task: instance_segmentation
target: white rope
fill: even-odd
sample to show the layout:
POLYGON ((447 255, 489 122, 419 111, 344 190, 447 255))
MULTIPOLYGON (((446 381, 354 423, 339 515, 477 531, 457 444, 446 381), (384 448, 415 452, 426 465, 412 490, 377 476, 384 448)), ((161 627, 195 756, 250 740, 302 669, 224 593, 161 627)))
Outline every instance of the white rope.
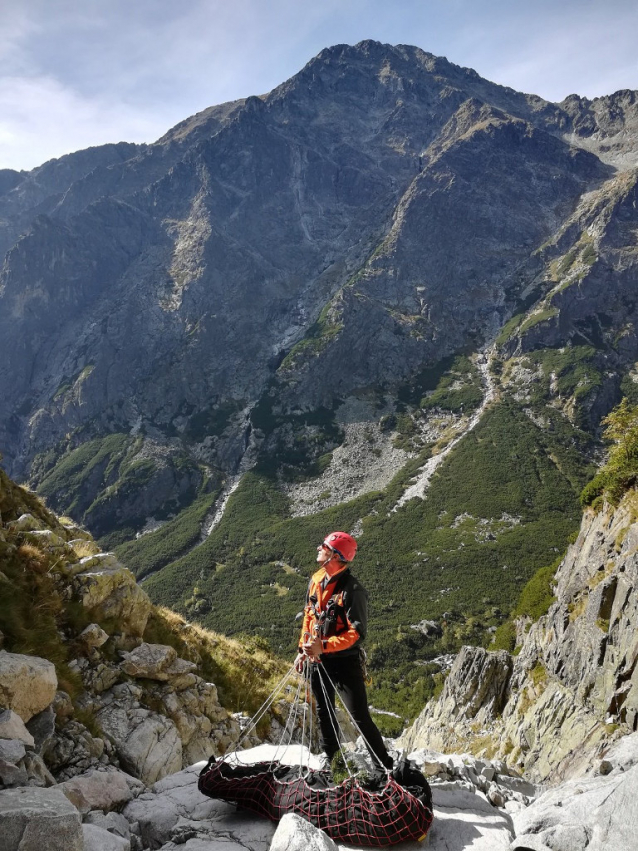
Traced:
POLYGON ((309 720, 310 730, 309 741, 307 751, 308 756, 307 759, 308 762, 307 769, 310 770, 310 752, 312 745, 312 708, 310 705, 310 712, 308 712, 310 691, 309 690, 309 663, 304 661, 303 669, 305 693, 304 698, 304 706, 302 726, 302 731, 300 749, 300 774, 303 774, 304 764, 304 753, 306 729, 309 714, 309 720))
POLYGON ((313 735, 314 731, 313 724, 314 715, 312 699, 311 672, 311 666, 308 661, 306 668, 306 702, 309 708, 309 731, 308 758, 308 769, 310 766, 310 756, 313 744, 313 735))
POLYGON ((337 740, 338 748, 342 756, 345 767, 348 774, 351 779, 353 778, 348 762, 347 756, 342 746, 342 741, 346 739, 337 717, 335 704, 329 698, 324 680, 321 672, 325 673, 333 688, 336 697, 337 692, 334 685, 327 674, 324 667, 320 662, 317 668, 317 673, 324 697, 330 721, 337 740))
MULTIPOLYGON (((353 725, 356 731, 362 738, 373 760, 377 762, 381 768, 385 770, 386 774, 390 774, 390 770, 385 766, 383 764, 362 732, 354 718, 340 695, 339 695, 339 699, 346 713, 353 725)), ((338 696, 338 692, 324 666, 323 670, 335 693, 338 696)))
MULTIPOLYGON (((296 692, 275 751, 270 761, 270 768, 276 761, 281 750, 291 745, 298 719, 301 689, 305 686, 305 694, 301 733, 300 768, 304 767, 304 748, 306 740, 306 729, 309 729, 307 769, 310 770, 310 756, 313 740, 313 708, 311 703, 312 685, 312 664, 307 659, 304 663, 303 676, 298 678, 296 692)), ((372 758, 389 774, 388 770, 377 756, 346 705, 323 664, 319 663, 316 667, 320 686, 322 690, 330 722, 349 777, 353 777, 343 745, 346 739, 345 734, 337 716, 335 703, 329 699, 324 676, 332 688, 335 698, 338 696, 340 702, 355 730, 362 738, 372 758)), ((234 758, 239 762, 237 755, 237 748, 257 726, 272 705, 276 697, 284 688, 288 682, 297 672, 294 662, 253 716, 235 744, 233 751, 224 755, 224 762, 234 758)))
POLYGON ((235 744, 232 751, 224 755, 224 762, 235 756, 238 748, 241 743, 257 726, 274 701, 275 698, 284 687, 288 681, 295 672, 294 662, 291 667, 276 685, 270 694, 255 713, 249 721, 246 727, 235 744))

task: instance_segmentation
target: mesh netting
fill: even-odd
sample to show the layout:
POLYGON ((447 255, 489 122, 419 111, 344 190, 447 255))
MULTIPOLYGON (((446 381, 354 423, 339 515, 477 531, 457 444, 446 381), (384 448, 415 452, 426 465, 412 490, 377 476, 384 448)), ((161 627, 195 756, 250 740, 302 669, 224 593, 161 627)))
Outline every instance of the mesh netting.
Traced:
POLYGON ((285 813, 293 812, 301 816, 335 840, 363 846, 384 846, 408 840, 420 840, 424 838, 432 822, 431 800, 427 783, 420 789, 414 789, 419 798, 388 776, 384 787, 375 792, 364 788, 355 778, 351 778, 332 788, 326 788, 324 772, 308 771, 301 777, 299 767, 282 766, 278 763, 263 762, 252 765, 232 765, 212 757, 200 774, 198 786, 202 794, 230 802, 273 821, 279 821, 285 813))

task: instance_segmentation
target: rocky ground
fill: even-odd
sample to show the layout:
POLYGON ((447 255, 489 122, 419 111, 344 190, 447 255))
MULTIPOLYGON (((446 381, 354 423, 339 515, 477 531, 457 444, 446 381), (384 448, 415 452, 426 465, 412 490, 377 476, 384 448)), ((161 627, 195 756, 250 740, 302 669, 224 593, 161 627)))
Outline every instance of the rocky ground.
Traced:
POLYGON ((283 488, 291 500, 291 516, 304 516, 334 506, 375 490, 383 490, 407 461, 417 455, 417 449, 429 443, 434 444, 443 438, 465 434, 468 423, 464 417, 447 412, 436 411, 418 421, 413 449, 400 448, 397 444, 398 432, 381 428, 379 411, 373 412, 373 406, 353 396, 337 410, 336 419, 345 434, 344 442, 333 451, 330 464, 320 476, 298 483, 284 484, 283 488))
MULTIPOLYGON (((225 802, 204 797, 197 789, 197 776, 205 764, 204 760, 146 787, 116 768, 90 772, 50 788, 24 786, 0 791, 0 825, 4 839, 3 849, 31 849, 44 840, 49 851, 140 851, 144 849, 199 851, 283 851, 357 848, 337 844, 297 815, 289 814, 277 825, 225 802)), ((428 839, 428 847, 438 851, 460 851, 470 848, 480 851, 562 851, 566 849, 631 849, 638 834, 638 808, 635 803, 638 780, 638 734, 624 739, 587 773, 557 788, 543 792, 500 763, 466 756, 449 756, 421 750, 410 755, 429 778, 432 786, 435 818, 428 839)), ((297 746, 282 750, 267 744, 240 754, 244 763, 277 757, 286 764, 307 763, 308 755, 297 746)), ((419 842, 401 844, 406 851, 423 847, 419 842)))
MULTIPOLYGON (((58 633, 39 633, 57 663, 43 656, 0 649, 0 851, 175 851, 335 849, 333 841, 295 815, 287 815, 278 826, 198 793, 197 777, 208 756, 234 750, 243 724, 220 704, 215 684, 202 676, 201 659, 185 658, 171 645, 148 640, 147 623, 158 614, 129 571, 110 554, 102 552, 82 529, 49 513, 31 496, 2 478, 0 509, 1 587, 15 614, 23 603, 20 571, 31 571, 29 620, 44 623, 52 608, 59 620, 58 633), (18 514, 17 505, 24 503, 33 511, 18 514), (69 653, 68 662, 61 664, 61 647, 69 653)), ((633 610, 638 539, 631 496, 614 512, 607 509, 585 517, 581 534, 556 575, 556 603, 526 634, 519 656, 465 647, 455 660, 441 696, 391 749, 404 748, 432 784, 435 817, 428 844, 435 850, 571 851, 634 848, 638 835, 638 733, 633 732, 636 647, 633 610), (432 749, 437 741, 458 751, 464 742, 472 753, 446 755, 432 749), (550 788, 532 784, 529 779, 562 781, 550 788)), ((259 738, 253 732, 241 747, 281 739, 281 706, 259 738)), ((32 623, 17 624, 9 618, 0 644, 31 633, 32 623)), ((273 744, 240 751, 243 762, 269 758, 277 751, 273 744)), ((300 744, 277 757, 293 765, 306 759, 300 744)), ((176 625, 184 635, 194 629, 180 620, 176 625)))

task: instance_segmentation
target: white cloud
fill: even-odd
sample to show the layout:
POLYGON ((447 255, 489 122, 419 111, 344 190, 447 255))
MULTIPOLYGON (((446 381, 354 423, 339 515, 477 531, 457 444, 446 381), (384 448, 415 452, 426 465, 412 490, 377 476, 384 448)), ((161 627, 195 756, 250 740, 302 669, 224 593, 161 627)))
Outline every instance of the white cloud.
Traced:
POLYGON ((95 99, 87 100, 60 85, 58 81, 44 77, 27 78, 21 77, 5 77, 0 80, 0 168, 30 168, 52 158, 90 146, 119 141, 149 141, 158 137, 164 129, 153 115, 146 115, 138 110, 95 99))

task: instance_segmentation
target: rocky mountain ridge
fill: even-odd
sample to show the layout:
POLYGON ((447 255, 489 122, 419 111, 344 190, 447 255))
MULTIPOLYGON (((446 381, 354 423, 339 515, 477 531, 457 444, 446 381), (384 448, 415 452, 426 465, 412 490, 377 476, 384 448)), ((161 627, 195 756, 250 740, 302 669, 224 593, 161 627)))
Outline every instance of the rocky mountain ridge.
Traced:
MULTIPOLYGON (((226 750, 241 734, 241 719, 222 706, 210 673, 215 673, 227 703, 240 700, 246 710, 262 697, 272 676, 279 676, 284 668, 256 647, 247 647, 198 630, 170 612, 157 610, 129 571, 111 554, 101 552, 90 535, 67 519, 60 519, 45 509, 35 496, 16 486, 0 470, 0 581, 2 588, 0 647, 0 738, 16 739, 27 746, 1 752, 0 776, 5 787, 25 785, 50 786, 91 770, 119 767, 146 786, 199 760, 226 750)), ((278 727, 276 706, 264 723, 275 734, 278 727)))
MULTIPOLYGON (((544 267, 535 253, 562 224, 581 196, 613 175, 612 159, 636 162, 635 93, 623 92, 591 102, 573 97, 558 106, 485 81, 474 72, 410 47, 364 43, 325 49, 297 75, 266 96, 214 107, 182 123, 152 146, 115 145, 70 155, 26 174, 0 198, 7 250, 2 281, 1 442, 12 473, 31 473, 38 485, 65 452, 108 434, 141 430, 156 469, 149 474, 161 504, 139 505, 138 523, 163 506, 178 480, 187 503, 203 482, 199 461, 232 472, 258 424, 247 412, 276 388, 277 407, 284 412, 313 409, 372 384, 393 383, 463 347, 479 345, 495 334, 544 267), (167 448, 192 470, 185 486, 173 464, 164 462, 167 448)), ((109 486, 113 505, 127 489, 138 495, 146 482, 111 477, 81 500, 84 510, 109 486)))
POLYGON ((493 652, 465 646, 456 660, 439 699, 428 706, 401 741, 409 748, 424 746, 448 750, 488 747, 490 755, 510 760, 536 782, 556 782, 583 770, 615 740, 636 730, 636 649, 634 600, 636 596, 638 537, 635 491, 630 491, 616 510, 607 505, 598 512, 586 512, 577 541, 570 546, 552 582, 555 601, 537 622, 523 621, 517 625, 519 650, 514 658, 504 650, 493 652))

